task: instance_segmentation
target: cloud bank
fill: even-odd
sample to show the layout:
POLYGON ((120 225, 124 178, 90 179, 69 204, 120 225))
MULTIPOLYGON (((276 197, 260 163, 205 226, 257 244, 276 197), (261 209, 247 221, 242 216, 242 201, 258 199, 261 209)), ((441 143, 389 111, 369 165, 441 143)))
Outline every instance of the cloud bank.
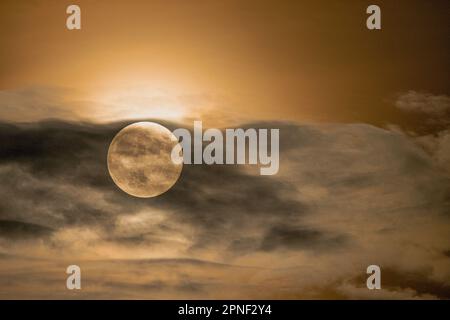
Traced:
MULTIPOLYGON (((101 125, 48 121, 22 125, 4 123, 0 125, 0 196, 0 281, 4 298, 21 297, 72 297, 64 287, 65 266, 78 263, 84 272, 84 288, 76 297, 103 298, 244 298, 306 298, 311 297, 334 298, 442 298, 449 297, 449 241, 450 178, 432 157, 404 134, 361 124, 339 125, 303 125, 283 122, 247 124, 249 127, 280 128, 280 170, 277 176, 260 176, 256 167, 225 165, 185 165, 180 179, 171 190, 157 198, 145 199, 134 198, 120 191, 111 180, 106 167, 107 148, 114 135, 128 123, 124 122, 101 125), (396 276, 383 281, 384 291, 371 294, 365 287, 365 267, 376 263, 396 276)), ((177 128, 177 123, 159 122, 171 129, 177 128)))

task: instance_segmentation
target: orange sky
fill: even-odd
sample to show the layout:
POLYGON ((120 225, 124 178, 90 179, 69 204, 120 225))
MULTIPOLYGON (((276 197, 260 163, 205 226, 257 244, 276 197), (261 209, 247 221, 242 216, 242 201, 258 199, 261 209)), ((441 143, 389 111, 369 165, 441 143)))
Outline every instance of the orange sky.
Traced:
POLYGON ((377 0, 382 12, 382 31, 369 31, 366 27, 366 8, 374 1, 359 1, 174 0, 122 1, 108 0, 0 0, 0 214, 0 298, 245 298, 340 298, 421 299, 450 297, 449 176, 450 170, 449 1, 377 0), (116 187, 107 169, 107 150, 115 134, 127 123, 148 117, 168 127, 189 127, 195 119, 204 120, 204 126, 231 126, 239 122, 269 120, 264 127, 280 129, 280 170, 277 175, 264 177, 238 166, 185 166, 174 188, 159 197, 146 200, 130 196, 116 187), (64 288, 67 264, 79 263, 83 271, 83 291, 73 293, 64 288), (366 267, 374 263, 382 267, 383 290, 366 291, 366 267), (66 30, 66 7, 72 3, 81 6, 82 30, 66 30), (60 120, 36 122, 50 117, 60 120))
MULTIPOLYGON (((253 119, 287 119, 300 121, 363 122, 378 124, 407 121, 394 107, 392 101, 399 92, 414 90, 442 94, 448 94, 448 24, 444 1, 399 1, 382 3, 382 31, 370 31, 365 28, 366 10, 369 1, 348 1, 331 4, 327 1, 292 2, 276 5, 271 1, 134 1, 130 2, 118 1, 2 1, 0 8, 0 89, 9 90, 33 86, 62 86, 78 91, 64 98, 87 102, 93 101, 108 104, 111 97, 121 99, 132 95, 176 99, 177 103, 161 103, 164 109, 182 109, 195 118, 198 112, 204 116, 220 115, 243 116, 253 119), (79 4, 82 12, 82 31, 68 31, 65 27, 66 7, 73 3, 79 4)), ((94 117, 108 117, 96 108, 94 117)))

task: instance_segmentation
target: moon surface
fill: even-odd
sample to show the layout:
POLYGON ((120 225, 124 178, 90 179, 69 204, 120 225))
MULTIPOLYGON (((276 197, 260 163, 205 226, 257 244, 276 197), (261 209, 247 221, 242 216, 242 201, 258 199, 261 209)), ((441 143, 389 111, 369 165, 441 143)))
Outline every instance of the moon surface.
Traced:
POLYGON ((183 165, 182 163, 177 164, 172 161, 171 156, 172 149, 178 144, 178 139, 166 128, 156 123, 150 122, 139 122, 130 125, 124 128, 115 136, 110 145, 107 158, 108 170, 114 182, 120 189, 129 194, 136 197, 147 198, 157 196, 169 190, 177 181, 181 173, 183 165))

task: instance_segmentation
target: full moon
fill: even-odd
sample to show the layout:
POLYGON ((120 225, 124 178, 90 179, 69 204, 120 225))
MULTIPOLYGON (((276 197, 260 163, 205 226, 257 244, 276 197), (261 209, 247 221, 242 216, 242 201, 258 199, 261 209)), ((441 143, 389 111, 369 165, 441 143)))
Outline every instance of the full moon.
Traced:
POLYGON ((169 190, 176 182, 180 176, 183 164, 177 164, 172 161, 171 156, 172 149, 178 144, 178 139, 166 128, 156 123, 150 122, 139 122, 130 125, 124 128, 115 136, 110 145, 107 158, 108 170, 114 182, 120 189, 129 194, 136 197, 147 198, 157 196, 169 190))

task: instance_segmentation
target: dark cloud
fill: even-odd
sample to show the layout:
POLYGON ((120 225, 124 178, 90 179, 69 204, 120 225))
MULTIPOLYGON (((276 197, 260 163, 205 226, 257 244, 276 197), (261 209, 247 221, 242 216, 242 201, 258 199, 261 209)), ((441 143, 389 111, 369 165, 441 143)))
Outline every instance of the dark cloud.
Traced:
MULTIPOLYGON (((307 211, 307 206, 289 196, 292 192, 292 185, 269 177, 250 175, 240 170, 238 166, 211 166, 205 165, 185 166, 180 179, 173 189, 158 198, 147 200, 137 199, 124 194, 113 184, 106 167, 106 158, 109 144, 116 133, 127 124, 94 125, 51 121, 37 124, 12 126, 4 124, 0 128, 0 140, 3 146, 0 152, 0 163, 4 165, 15 165, 37 180, 28 186, 23 186, 23 180, 11 171, 5 172, 5 183, 18 194, 34 203, 41 202, 51 207, 51 211, 58 214, 58 218, 52 217, 45 217, 46 222, 53 227, 61 228, 67 225, 99 223, 100 227, 109 226, 114 220, 114 216, 126 212, 131 212, 150 207, 169 209, 175 219, 181 223, 190 225, 196 229, 197 240, 195 246, 203 246, 222 241, 224 235, 239 238, 241 230, 245 230, 250 225, 262 227, 269 221, 295 221, 307 211), (102 207, 81 198, 77 200, 69 194, 62 194, 54 191, 58 188, 58 183, 65 183, 78 188, 92 188, 101 192, 112 206, 102 207), (53 181, 47 187, 42 181, 53 181)), ((0 207, 2 213, 17 211, 19 199, 12 197, 0 207)), ((39 215, 38 208, 30 206, 28 216, 39 215)), ((118 236, 117 241, 124 240, 118 236)))
POLYGON ((297 228, 287 225, 272 226, 266 234, 265 234, 261 245, 261 249, 267 251, 271 251, 284 248, 299 250, 310 250, 314 251, 329 250, 333 250, 337 248, 342 248, 347 242, 346 237, 342 235, 336 236, 331 235, 315 230, 301 228, 297 228))
POLYGON ((52 234, 53 230, 49 228, 35 224, 28 223, 16 221, 0 220, 0 237, 3 238, 15 240, 24 240, 36 238, 42 238, 50 236, 52 234))
POLYGON ((251 227, 266 227, 267 222, 286 221, 295 221, 308 211, 307 206, 301 202, 289 197, 293 187, 289 184, 261 176, 254 176, 243 173, 235 166, 215 166, 199 165, 187 167, 183 170, 182 177, 173 190, 155 201, 163 205, 170 204, 181 223, 188 223, 198 228, 202 238, 197 245, 206 245, 214 241, 220 241, 223 235, 220 231, 226 231, 227 236, 241 237, 241 231, 251 227))
MULTIPOLYGON (((260 176, 257 167, 229 165, 185 165, 180 178, 172 189, 156 198, 142 199, 127 195, 114 185, 106 166, 108 147, 115 134, 131 122, 124 122, 101 125, 47 121, 33 124, 0 124, 0 221, 2 254, 9 257, 24 256, 47 250, 52 258, 59 253, 80 254, 96 258, 98 265, 92 266, 96 273, 104 268, 99 252, 116 252, 131 258, 116 262, 108 262, 114 269, 140 273, 139 269, 156 268, 163 274, 172 269, 178 280, 147 278, 141 281, 111 277, 98 282, 92 275, 89 279, 100 287, 90 289, 89 294, 106 297, 105 288, 123 288, 125 296, 136 297, 146 292, 153 297, 158 297, 158 286, 169 297, 181 292, 197 297, 208 297, 211 290, 222 290, 225 284, 217 277, 203 278, 203 270, 210 269, 219 275, 225 271, 227 279, 248 272, 233 265, 254 265, 260 256, 265 257, 258 265, 266 266, 268 260, 273 271, 261 271, 261 278, 270 282, 280 272, 277 267, 285 268, 300 264, 304 255, 313 256, 312 265, 322 265, 324 278, 333 276, 332 281, 345 279, 355 263, 366 265, 374 260, 379 261, 401 273, 405 269, 437 268, 433 272, 422 277, 431 281, 449 264, 444 254, 439 258, 429 253, 448 250, 449 179, 430 157, 404 135, 365 125, 302 125, 279 122, 250 124, 246 127, 280 128, 280 172, 274 176, 260 176), (154 252, 195 259, 133 259, 154 252), (395 259, 407 248, 414 248, 413 267, 395 259), (39 250, 9 240, 18 239, 45 239, 44 243, 36 241, 39 250), (335 263, 348 264, 348 271, 336 274, 335 263)), ((295 268, 281 276, 289 283, 289 295, 298 295, 298 287, 314 281, 295 268)), ((436 290, 413 283, 418 292, 438 294, 436 290)), ((246 288, 239 287, 239 292, 254 292, 258 282, 250 282, 246 288)), ((355 293, 349 288, 339 294, 350 297, 355 293)), ((172 130, 179 125, 172 123, 160 123, 172 130)), ((15 281, 31 280, 19 273, 15 281)), ((236 278, 235 290, 241 281, 236 278)))
POLYGON ((116 130, 107 126, 96 127, 91 125, 87 125, 54 121, 49 121, 36 124, 27 124, 14 126, 6 124, 0 125, 0 142, 2 146, 0 153, 0 163, 13 163, 26 166, 32 173, 42 177, 46 177, 54 175, 61 175, 68 179, 73 179, 73 182, 80 182, 95 185, 107 185, 105 161, 109 144, 116 130))

